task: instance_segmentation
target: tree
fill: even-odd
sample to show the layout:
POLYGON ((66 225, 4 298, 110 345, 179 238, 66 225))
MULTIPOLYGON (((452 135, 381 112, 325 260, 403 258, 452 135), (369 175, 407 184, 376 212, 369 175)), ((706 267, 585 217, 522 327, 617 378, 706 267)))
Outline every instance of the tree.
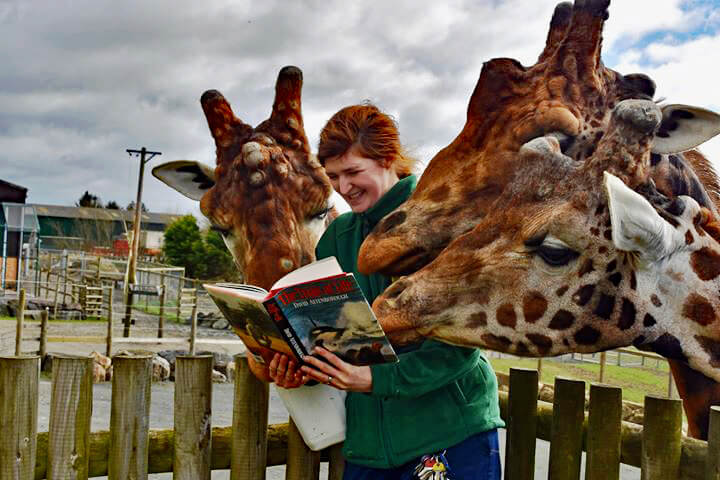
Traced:
MULTIPOLYGON (((126 210, 130 211, 134 211, 135 209, 135 201, 132 201, 127 205, 126 210)), ((144 212, 148 212, 148 209, 144 203, 145 202, 141 202, 141 211, 144 212)))
POLYGON ((221 236, 217 232, 209 231, 204 235, 200 230, 193 215, 185 215, 169 225, 164 234, 163 257, 165 262, 172 265, 185 267, 186 275, 192 278, 200 278, 204 279, 213 278, 231 279, 234 275, 235 270, 232 257, 225 246, 221 236))
POLYGON ((102 202, 98 196, 90 193, 86 190, 76 203, 76 206, 81 207, 98 208, 102 208, 102 202))
POLYGON ((106 209, 110 209, 119 210, 120 208, 116 201, 109 201, 105 206, 106 209))

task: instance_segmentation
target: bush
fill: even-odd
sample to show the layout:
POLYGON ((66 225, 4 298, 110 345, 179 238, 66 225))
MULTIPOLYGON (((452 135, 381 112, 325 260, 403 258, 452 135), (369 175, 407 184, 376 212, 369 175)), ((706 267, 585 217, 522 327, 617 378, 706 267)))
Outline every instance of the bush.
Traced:
POLYGON ((163 257, 165 262, 172 265, 185 267, 186 276, 193 278, 208 279, 231 279, 236 276, 236 269, 231 255, 227 249, 220 235, 216 231, 201 232, 193 215, 185 215, 169 225, 164 234, 163 257))

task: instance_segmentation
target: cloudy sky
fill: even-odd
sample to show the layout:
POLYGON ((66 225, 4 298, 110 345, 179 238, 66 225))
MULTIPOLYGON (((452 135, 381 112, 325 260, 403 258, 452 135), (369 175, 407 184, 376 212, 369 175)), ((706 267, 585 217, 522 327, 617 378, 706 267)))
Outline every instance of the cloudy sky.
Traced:
MULTIPOLYGON (((306 131, 315 150, 319 130, 330 115, 343 106, 369 99, 399 120, 403 142, 424 163, 456 136, 463 124, 467 103, 484 61, 494 57, 514 57, 527 66, 533 64, 542 49, 555 0, 468 0, 446 1, 390 0, 351 2, 343 0, 264 1, 127 1, 81 0, 70 1, 0 0, 0 178, 29 188, 28 203, 72 205, 85 190, 124 206, 135 199, 139 160, 127 157, 126 149, 144 147, 163 152, 149 166, 176 159, 194 159, 214 164, 214 146, 198 101, 203 91, 213 88, 222 91, 239 117, 254 126, 269 115, 277 72, 283 65, 298 65, 304 72, 303 106, 306 131)), ((613 0, 605 30, 604 62, 622 73, 645 72, 658 84, 657 95, 673 103, 686 103, 720 111, 720 62, 720 0, 613 0)), ((194 203, 155 180, 146 169, 143 200, 153 212, 198 213, 194 203)), ((701 148, 720 163, 720 138, 701 148)))

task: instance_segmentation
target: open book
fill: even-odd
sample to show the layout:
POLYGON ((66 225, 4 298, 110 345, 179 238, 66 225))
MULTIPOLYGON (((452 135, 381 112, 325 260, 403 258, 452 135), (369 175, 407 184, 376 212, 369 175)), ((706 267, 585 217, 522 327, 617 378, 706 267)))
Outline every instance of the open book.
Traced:
POLYGON ((284 276, 274 284, 270 292, 252 285, 223 283, 203 285, 257 361, 267 363, 276 351, 296 358, 300 363, 303 356, 310 355, 315 346, 321 346, 334 353, 347 362, 356 365, 366 365, 398 361, 397 357, 353 275, 342 271, 335 257, 329 257, 304 266, 284 276))

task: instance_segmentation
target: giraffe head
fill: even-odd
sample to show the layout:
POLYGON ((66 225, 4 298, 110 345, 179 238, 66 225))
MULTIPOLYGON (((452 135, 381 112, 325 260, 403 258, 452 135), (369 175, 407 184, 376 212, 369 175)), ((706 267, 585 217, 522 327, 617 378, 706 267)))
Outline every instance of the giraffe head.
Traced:
POLYGON ((361 248, 359 263, 361 270, 403 275, 373 305, 386 331, 405 336, 431 336, 455 344, 478 346, 529 356, 548 356, 574 351, 589 352, 633 344, 685 362, 714 379, 720 379, 720 324, 716 317, 720 251, 713 205, 687 196, 671 196, 653 183, 651 156, 689 149, 720 131, 718 116, 700 109, 673 106, 662 109, 653 102, 654 82, 644 75, 625 76, 604 67, 600 59, 601 35, 609 0, 577 0, 574 5, 562 3, 555 10, 545 49, 535 65, 527 69, 509 58, 487 61, 470 101, 466 125, 456 139, 434 157, 409 202, 380 222, 361 248))
POLYGON ((235 116, 227 100, 216 90, 205 91, 200 101, 216 146, 216 166, 214 170, 198 162, 190 161, 177 161, 164 164, 152 169, 155 176, 188 197, 199 201, 202 212, 222 235, 247 283, 268 288, 284 274, 314 260, 314 248, 320 236, 335 213, 328 203, 332 189, 322 167, 312 154, 304 131, 301 106, 302 73, 297 67, 284 67, 278 75, 275 97, 270 118, 253 128, 235 116))

